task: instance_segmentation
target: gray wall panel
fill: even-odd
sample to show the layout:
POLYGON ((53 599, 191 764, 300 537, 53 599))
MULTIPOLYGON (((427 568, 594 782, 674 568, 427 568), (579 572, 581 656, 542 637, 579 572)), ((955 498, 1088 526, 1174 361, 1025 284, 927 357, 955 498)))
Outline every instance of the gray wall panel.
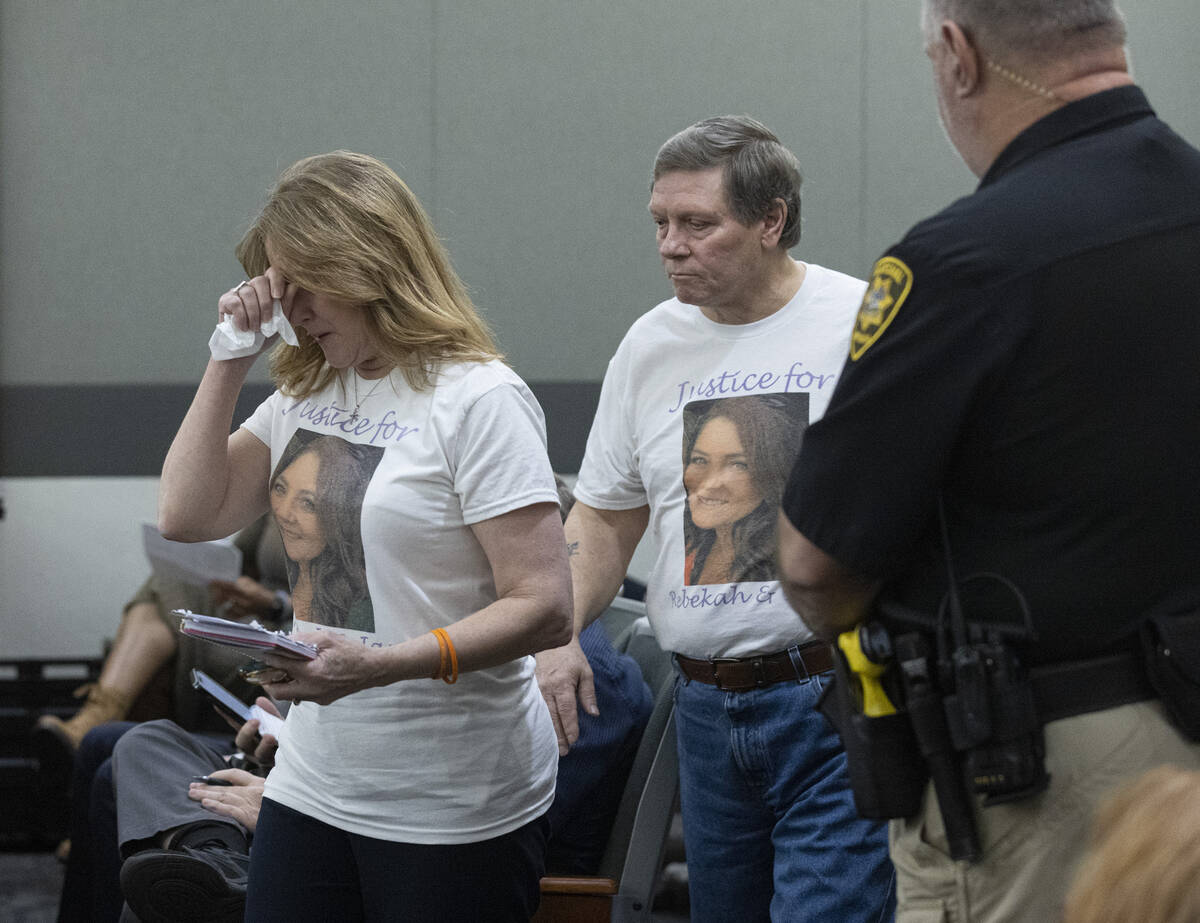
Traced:
MULTIPOLYGON (((975 186, 938 126, 918 25, 919 0, 774 0, 749 6, 694 0, 584 5, 535 0, 499 6, 471 0, 352 1, 334 7, 313 2, 44 3, 6 0, 0 14, 0 385, 175 385, 198 380, 217 294, 240 277, 231 248, 280 168, 304 154, 345 146, 375 152, 397 167, 427 204, 462 273, 521 375, 539 382, 596 382, 629 322, 670 292, 656 260, 646 206, 649 163, 663 138, 699 117, 720 112, 751 112, 770 124, 799 155, 806 175, 805 234, 797 255, 862 276, 876 255, 914 222, 975 186)), ((1192 0, 1137 0, 1127 3, 1136 71, 1161 113, 1192 141, 1200 140, 1199 75, 1189 41, 1200 29, 1200 6, 1192 0)))
POLYGON ((869 13, 866 18, 864 62, 866 93, 864 132, 861 140, 866 163, 864 188, 865 242, 863 273, 887 247, 898 240, 916 220, 940 210, 952 200, 973 190, 977 182, 953 149, 940 126, 934 100, 930 64, 924 53, 919 20, 920 0, 869 0, 869 13))
POLYGON ((231 249, 280 169, 301 156, 341 147, 369 150, 400 166, 421 194, 432 187, 430 3, 355 3, 359 15, 348 15, 344 5, 218 2, 43 3, 17 0, 0 4, 0 165, 4 179, 0 202, 0 381, 25 383, 195 381, 221 290, 242 277, 231 249))
POLYGON ((805 235, 797 254, 850 272, 860 263, 857 161, 844 152, 856 150, 859 127, 859 3, 757 3, 751 16, 743 7, 689 2, 638 3, 624 0, 594 6, 541 2, 510 5, 500 14, 480 16, 478 3, 454 0, 439 5, 437 90, 439 215, 460 269, 495 323, 518 369, 539 378, 602 376, 606 361, 630 322, 671 293, 659 266, 646 207, 651 166, 656 149, 670 134, 707 115, 750 112, 774 128, 799 157, 806 175, 805 235))
POLYGON ((1200 108, 1196 105, 1200 94, 1200 58, 1195 45, 1200 31, 1200 4, 1193 0, 1124 0, 1120 3, 1129 23, 1129 48, 1134 76, 1146 90, 1158 114, 1178 132, 1194 144, 1200 145, 1200 108))

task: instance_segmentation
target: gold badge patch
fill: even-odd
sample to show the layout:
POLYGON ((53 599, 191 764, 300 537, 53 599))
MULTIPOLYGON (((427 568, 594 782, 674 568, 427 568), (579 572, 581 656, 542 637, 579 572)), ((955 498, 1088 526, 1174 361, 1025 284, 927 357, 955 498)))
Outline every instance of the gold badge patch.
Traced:
POLYGON ((850 360, 857 361, 879 339, 896 315, 911 289, 913 277, 908 267, 900 260, 893 257, 884 257, 878 261, 873 269, 870 286, 863 299, 852 335, 850 349, 850 360))

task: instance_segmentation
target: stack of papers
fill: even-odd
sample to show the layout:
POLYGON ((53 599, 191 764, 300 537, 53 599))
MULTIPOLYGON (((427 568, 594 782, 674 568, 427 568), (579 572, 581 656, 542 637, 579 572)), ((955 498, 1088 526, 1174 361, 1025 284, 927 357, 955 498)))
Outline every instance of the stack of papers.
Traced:
POLYGON ((168 580, 176 580, 206 588, 211 581, 235 582, 242 571, 242 555, 240 549, 228 541, 188 543, 170 541, 163 538, 156 527, 149 523, 142 523, 144 549, 157 577, 168 580))
POLYGON ((184 634, 227 646, 271 652, 299 659, 314 659, 318 652, 316 646, 295 640, 283 632, 268 630, 256 621, 244 623, 194 613, 188 610, 178 609, 171 612, 181 618, 179 629, 184 634))

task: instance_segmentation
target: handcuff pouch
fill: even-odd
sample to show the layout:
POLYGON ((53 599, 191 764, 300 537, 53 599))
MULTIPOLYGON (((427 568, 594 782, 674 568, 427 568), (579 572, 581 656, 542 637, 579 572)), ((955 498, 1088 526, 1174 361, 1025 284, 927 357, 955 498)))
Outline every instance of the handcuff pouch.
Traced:
POLYGON ((1189 740, 1200 741, 1200 611, 1194 610, 1181 614, 1165 611, 1150 614, 1143 622, 1141 629, 1142 648, 1150 681, 1160 697, 1165 711, 1176 728, 1189 740))

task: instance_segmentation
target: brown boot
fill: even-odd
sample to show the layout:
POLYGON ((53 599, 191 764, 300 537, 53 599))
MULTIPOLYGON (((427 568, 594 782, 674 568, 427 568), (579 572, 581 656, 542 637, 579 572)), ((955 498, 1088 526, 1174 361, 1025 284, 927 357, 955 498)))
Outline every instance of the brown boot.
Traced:
POLYGON ((72 754, 76 752, 85 734, 99 724, 122 719, 128 713, 131 703, 127 697, 111 688, 90 682, 74 692, 76 699, 86 695, 86 702, 74 716, 65 721, 51 715, 43 715, 36 721, 35 730, 41 735, 50 735, 57 739, 61 746, 72 754))

